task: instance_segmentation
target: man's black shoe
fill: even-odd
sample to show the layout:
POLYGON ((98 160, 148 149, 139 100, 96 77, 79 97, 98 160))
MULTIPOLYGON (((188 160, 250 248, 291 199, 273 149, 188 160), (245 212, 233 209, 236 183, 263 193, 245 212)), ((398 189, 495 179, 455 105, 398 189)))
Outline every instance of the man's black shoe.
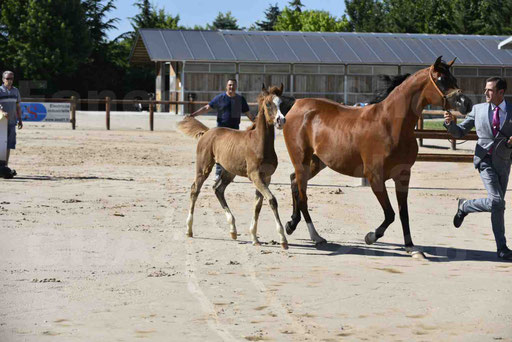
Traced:
POLYGON ((459 199, 458 202, 458 207, 457 212, 454 217, 453 221, 453 225, 457 228, 459 228, 461 225, 467 213, 463 212, 461 208, 462 208, 462 205, 465 200, 466 199, 459 199))
POLYGON ((506 247, 501 249, 497 252, 497 254, 499 259, 510 261, 512 261, 512 251, 506 247))
POLYGON ((5 179, 11 179, 17 174, 15 170, 12 170, 6 166, 2 166, 1 168, 0 166, 0 177, 2 177, 5 179))

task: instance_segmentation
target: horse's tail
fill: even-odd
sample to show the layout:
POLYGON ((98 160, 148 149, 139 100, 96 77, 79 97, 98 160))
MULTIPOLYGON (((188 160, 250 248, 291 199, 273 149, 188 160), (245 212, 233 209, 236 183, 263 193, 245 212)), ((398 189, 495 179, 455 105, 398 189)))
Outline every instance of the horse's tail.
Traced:
POLYGON ((177 124, 177 128, 182 132, 188 136, 194 137, 195 139, 199 139, 205 132, 209 130, 209 128, 205 125, 196 119, 190 116, 186 116, 184 119, 177 124))

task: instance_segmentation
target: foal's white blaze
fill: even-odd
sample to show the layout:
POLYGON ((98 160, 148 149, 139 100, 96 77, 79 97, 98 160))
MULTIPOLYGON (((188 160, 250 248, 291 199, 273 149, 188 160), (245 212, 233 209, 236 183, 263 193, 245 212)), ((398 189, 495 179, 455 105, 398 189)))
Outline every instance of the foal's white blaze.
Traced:
POLYGON ((277 109, 277 113, 275 119, 275 124, 278 129, 282 129, 284 125, 285 121, 285 117, 284 116, 280 110, 280 105, 282 101, 280 98, 280 97, 274 95, 273 98, 273 103, 276 105, 277 109))

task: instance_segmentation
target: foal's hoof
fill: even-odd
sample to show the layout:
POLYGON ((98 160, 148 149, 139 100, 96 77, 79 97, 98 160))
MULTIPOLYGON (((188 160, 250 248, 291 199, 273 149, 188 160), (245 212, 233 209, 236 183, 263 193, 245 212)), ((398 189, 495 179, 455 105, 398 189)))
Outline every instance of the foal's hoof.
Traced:
POLYGON ((251 244, 254 246, 261 246, 261 243, 258 241, 256 241, 251 244))
POLYGON ((288 243, 286 242, 282 243, 281 244, 281 245, 284 250, 288 250, 289 246, 288 248, 288 243))
POLYGON ((288 221, 285 226, 286 233, 289 235, 293 234, 294 230, 295 232, 296 226, 294 227, 292 227, 292 221, 288 221))
POLYGON ((192 232, 188 232, 187 231, 186 236, 192 238, 193 237, 193 233, 192 232))
POLYGON ((377 237, 375 233, 376 232, 369 232, 365 237, 365 243, 369 245, 370 245, 376 242, 377 241, 377 237))
POLYGON ((237 233, 235 232, 231 232, 230 234, 232 239, 235 240, 237 239, 237 233))

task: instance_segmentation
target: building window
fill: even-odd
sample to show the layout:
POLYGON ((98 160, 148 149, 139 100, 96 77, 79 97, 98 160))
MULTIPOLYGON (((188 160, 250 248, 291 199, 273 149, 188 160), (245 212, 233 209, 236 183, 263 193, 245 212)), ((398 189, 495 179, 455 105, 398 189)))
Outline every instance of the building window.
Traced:
POLYGON ((477 76, 478 74, 478 69, 476 68, 471 68, 458 67, 454 68, 454 76, 477 76))
POLYGON ((481 76, 485 76, 489 77, 496 76, 501 76, 501 68, 479 68, 478 71, 478 75, 481 76))
POLYGON ((264 65, 260 64, 240 64, 239 67, 240 73, 264 73, 264 65))
POLYGON ((288 64, 266 64, 265 67, 265 73, 290 73, 290 65, 288 64))
POLYGON ((205 63, 185 63, 185 71, 188 72, 209 72, 209 64, 205 63))
POLYGON ((426 67, 424 66, 401 66, 401 74, 403 75, 407 74, 411 74, 411 75, 415 73, 420 70, 424 69, 426 67))
POLYGON ((233 63, 213 63, 211 64, 210 65, 210 72, 215 73, 236 73, 236 65, 233 63))

